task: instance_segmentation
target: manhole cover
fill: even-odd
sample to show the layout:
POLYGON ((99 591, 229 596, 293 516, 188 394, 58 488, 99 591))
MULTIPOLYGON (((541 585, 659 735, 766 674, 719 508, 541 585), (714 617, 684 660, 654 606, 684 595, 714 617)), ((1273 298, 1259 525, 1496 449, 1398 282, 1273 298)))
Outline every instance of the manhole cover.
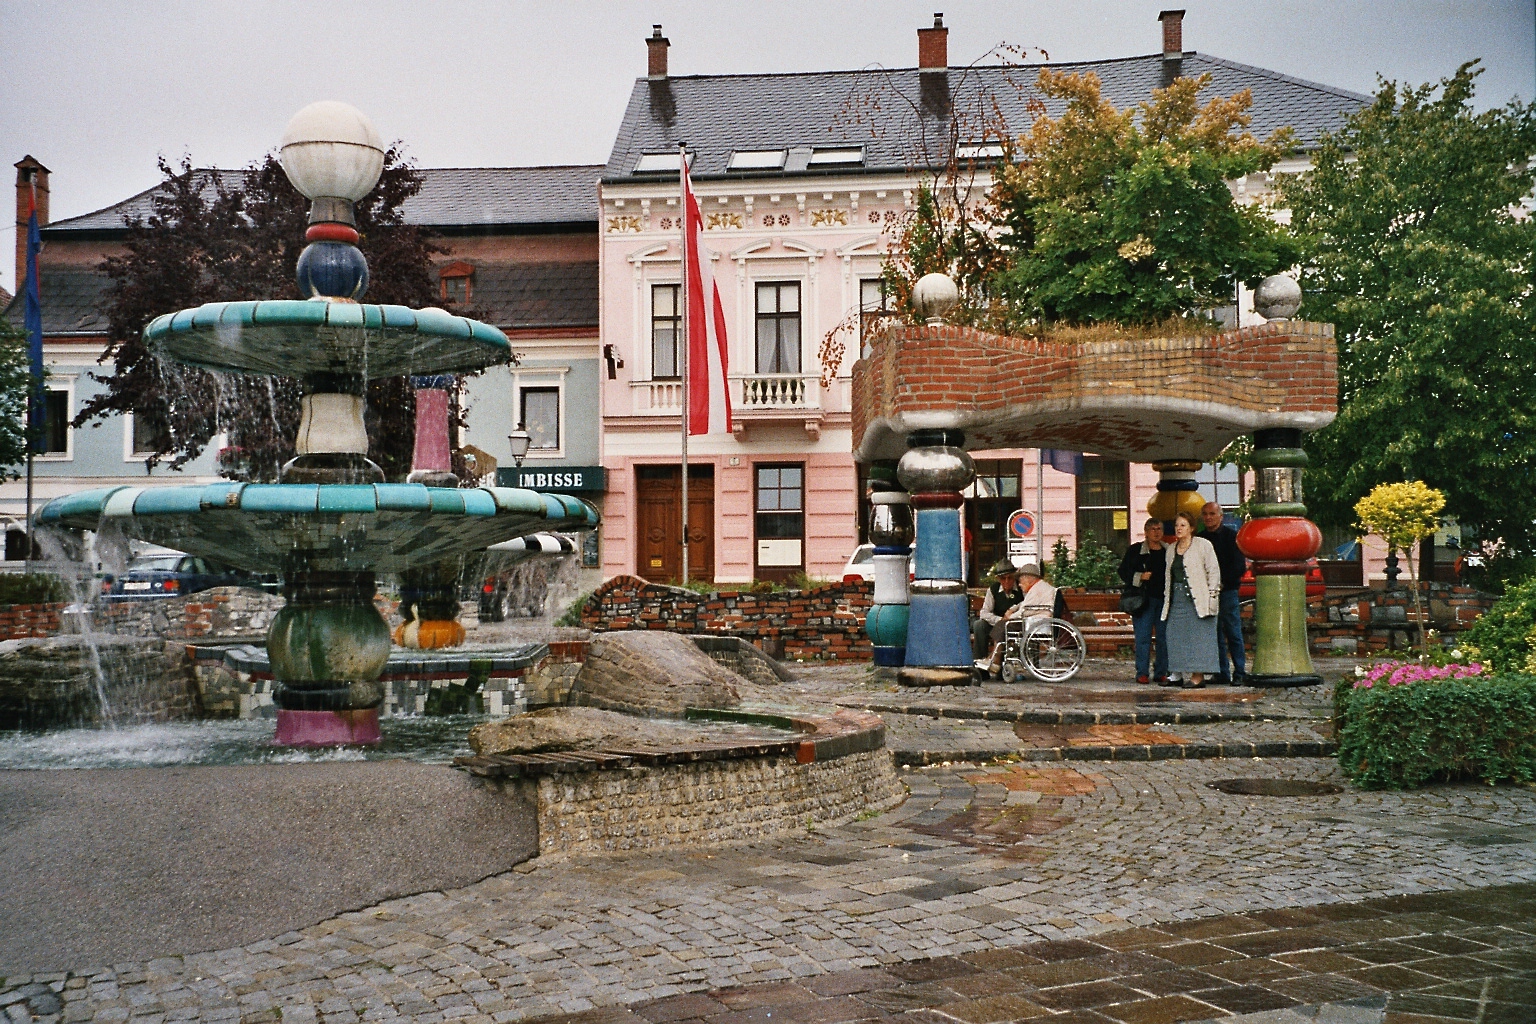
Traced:
POLYGON ((1228 794, 1288 797, 1332 795, 1342 792, 1342 787, 1335 784, 1272 778, 1236 778, 1208 782, 1207 786, 1228 794))

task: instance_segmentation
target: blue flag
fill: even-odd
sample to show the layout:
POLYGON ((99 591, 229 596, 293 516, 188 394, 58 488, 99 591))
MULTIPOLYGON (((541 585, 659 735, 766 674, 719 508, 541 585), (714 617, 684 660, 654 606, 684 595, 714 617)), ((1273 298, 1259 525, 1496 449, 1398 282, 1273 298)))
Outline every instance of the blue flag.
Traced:
POLYGON ((38 264, 41 241, 34 197, 28 220, 26 252, 26 274, 24 306, 24 325, 27 336, 32 385, 28 405, 29 452, 36 453, 44 451, 44 432, 46 409, 43 381, 42 313, 41 309, 38 264))
POLYGON ((1040 454, 1041 462, 1061 472, 1073 475, 1081 475, 1083 471, 1083 453, 1064 450, 1048 449, 1041 449, 1040 454))

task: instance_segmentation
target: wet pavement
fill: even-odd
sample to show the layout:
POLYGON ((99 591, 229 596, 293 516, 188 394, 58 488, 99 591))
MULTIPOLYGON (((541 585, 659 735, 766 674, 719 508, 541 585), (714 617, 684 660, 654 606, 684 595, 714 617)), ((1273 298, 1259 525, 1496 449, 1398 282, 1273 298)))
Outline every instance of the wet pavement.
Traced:
MULTIPOLYGON (((539 858, 479 882, 388 900, 256 941, 236 938, 187 955, 140 957, 55 974, 17 973, 0 982, 0 1006, 12 1022, 332 1021, 395 1020, 501 1022, 554 1016, 594 1024, 706 1020, 718 1024, 823 1024, 859 1020, 994 1024, 1014 1020, 1135 1024, 1211 1019, 1270 1024, 1536 1020, 1536 789, 1442 784, 1406 794, 1350 789, 1329 757, 1029 761, 1023 751, 1090 737, 1124 749, 1217 728, 1239 737, 1272 727, 1317 728, 1324 724, 1325 692, 1200 691, 1198 700, 1127 697, 1123 665, 1094 666, 1074 688, 895 691, 855 666, 814 667, 789 686, 807 699, 862 707, 885 701, 893 728, 947 729, 957 750, 963 729, 1005 729, 1013 749, 1003 761, 906 768, 909 799, 892 812, 740 846, 615 857, 539 858), (1212 786, 1239 777, 1338 787, 1339 792, 1287 797, 1225 793, 1212 786)), ((432 840, 415 853, 430 864, 432 840)))

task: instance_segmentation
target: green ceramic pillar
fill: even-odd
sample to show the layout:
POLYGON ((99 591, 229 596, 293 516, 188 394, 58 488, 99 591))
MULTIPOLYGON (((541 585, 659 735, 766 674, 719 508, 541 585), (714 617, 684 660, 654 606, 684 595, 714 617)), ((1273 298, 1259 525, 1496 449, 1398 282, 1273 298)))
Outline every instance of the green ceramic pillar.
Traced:
POLYGON ((1252 517, 1238 533, 1238 545, 1252 561, 1256 584, 1254 614, 1256 641, 1248 685, 1263 687, 1289 687, 1321 684, 1322 680, 1312 663, 1307 632, 1306 579, 1308 560, 1319 551, 1321 531, 1306 518, 1301 479, 1307 462, 1300 430, 1286 428, 1257 431, 1253 461, 1258 479, 1252 517))

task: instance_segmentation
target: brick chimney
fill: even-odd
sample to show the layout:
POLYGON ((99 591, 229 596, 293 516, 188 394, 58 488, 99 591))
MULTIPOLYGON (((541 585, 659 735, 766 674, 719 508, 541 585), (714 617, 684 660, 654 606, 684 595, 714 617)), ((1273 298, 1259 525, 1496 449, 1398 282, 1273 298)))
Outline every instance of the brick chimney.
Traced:
POLYGON ((933 27, 918 30, 918 66, 920 71, 946 71, 948 66, 947 51, 947 29, 943 24, 941 12, 935 12, 933 27))
POLYGON ((16 294, 22 294, 26 268, 27 227, 35 185, 36 206, 39 225, 44 226, 49 223, 49 170, 32 156, 28 155, 14 165, 17 169, 16 186, 16 222, 17 226, 15 260, 16 294))
POLYGON ((1186 11, 1182 10, 1166 10, 1159 13, 1158 18, 1162 25, 1163 56, 1165 60, 1181 59, 1184 52, 1182 36, 1182 21, 1186 11))
POLYGON ((662 26, 656 23, 653 27, 653 35, 646 40, 648 54, 648 69, 647 74, 650 79, 664 79, 668 77, 668 56, 669 40, 662 35, 662 26))

